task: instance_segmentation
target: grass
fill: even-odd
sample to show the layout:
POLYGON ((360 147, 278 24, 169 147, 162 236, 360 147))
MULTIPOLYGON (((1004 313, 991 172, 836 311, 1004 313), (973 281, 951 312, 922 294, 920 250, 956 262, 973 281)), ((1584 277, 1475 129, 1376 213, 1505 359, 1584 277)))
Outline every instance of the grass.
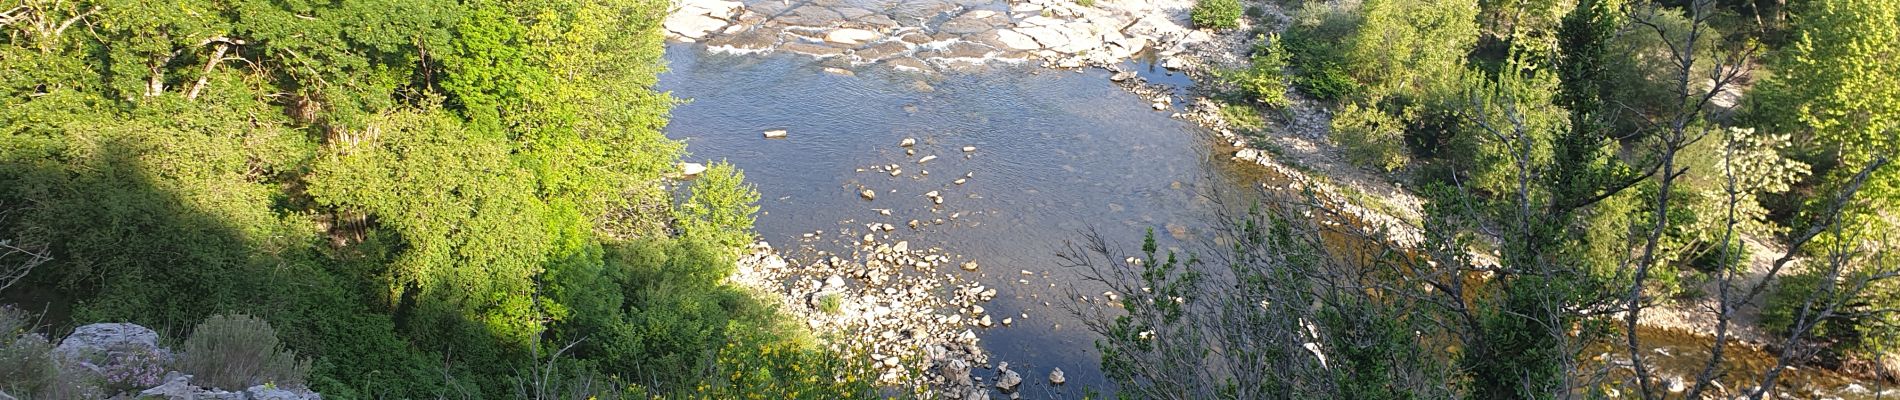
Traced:
POLYGON ((826 314, 835 315, 840 312, 842 303, 842 295, 835 293, 827 293, 820 296, 818 300, 818 310, 826 314))

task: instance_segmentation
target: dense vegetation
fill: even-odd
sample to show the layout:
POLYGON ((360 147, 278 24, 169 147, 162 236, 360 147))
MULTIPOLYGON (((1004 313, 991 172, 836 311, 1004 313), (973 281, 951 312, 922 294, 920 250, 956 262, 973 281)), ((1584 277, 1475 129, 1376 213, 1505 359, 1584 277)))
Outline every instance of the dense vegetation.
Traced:
MULTIPOLYGON (((828 398, 866 392, 840 361, 812 351, 761 302, 721 282, 749 240, 755 194, 730 166, 717 165, 676 194, 673 176, 684 146, 660 135, 673 99, 652 90, 661 65, 660 22, 669 4, 650 0, 588 0, 90 1, 24 0, 0 12, 0 167, 0 297, 49 312, 51 329, 98 321, 129 321, 166 331, 229 324, 211 315, 240 312, 266 319, 287 349, 307 358, 309 386, 331 398, 581 397, 678 393, 724 398, 738 394, 828 398)), ((0 379, 0 389, 32 397, 32 382, 0 379)), ((8 326, 5 337, 48 326, 8 326)), ((253 353, 269 358, 274 344, 253 353)))
POLYGON ((1573 398, 1619 391, 1645 398, 1768 395, 1785 366, 1812 364, 1886 380, 1900 373, 1896 241, 1896 168, 1888 165, 1900 148, 1900 93, 1900 2, 1842 0, 1772 2, 1597 0, 1535 1, 1292 1, 1292 23, 1279 32, 1264 20, 1248 68, 1219 73, 1230 104, 1219 113, 1253 135, 1286 111, 1288 95, 1318 99, 1331 119, 1330 137, 1344 158, 1412 188, 1426 200, 1417 245, 1396 245, 1379 226, 1330 225, 1328 213, 1298 201, 1275 205, 1327 221, 1287 221, 1262 212, 1230 223, 1231 244, 1182 258, 1153 251, 1125 260, 1105 244, 1079 250, 1111 256, 1073 258, 1128 295, 1125 314, 1098 318, 1105 369, 1137 397, 1199 398, 1322 397, 1371 398, 1573 398), (1703 313, 1696 331, 1715 340, 1706 364, 1673 390, 1652 369, 1645 332, 1652 318, 1679 319, 1703 313), (1724 359, 1740 329, 1764 329, 1774 367, 1737 370, 1724 359), (1760 326, 1740 326, 1757 312, 1760 326))

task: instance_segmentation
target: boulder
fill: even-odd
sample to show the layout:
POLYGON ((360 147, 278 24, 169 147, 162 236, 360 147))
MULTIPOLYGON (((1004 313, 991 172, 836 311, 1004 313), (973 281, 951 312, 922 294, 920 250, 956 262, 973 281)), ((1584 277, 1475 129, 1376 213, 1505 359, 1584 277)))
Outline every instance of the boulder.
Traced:
POLYGON ((999 364, 995 387, 1006 392, 1012 392, 1016 390, 1022 382, 1021 376, 1017 373, 1009 369, 1007 361, 999 364))
POLYGON ((771 139, 782 138, 786 138, 788 134, 787 130, 783 129, 774 129, 770 130, 763 131, 763 137, 771 139))
POLYGON ((190 383, 191 375, 173 372, 169 374, 163 384, 139 392, 137 398, 156 398, 172 400, 177 399, 195 399, 197 394, 202 390, 190 383))
POLYGON ((74 358, 97 355, 105 355, 110 356, 116 353, 140 352, 157 355, 162 359, 169 359, 169 351, 158 346, 158 334, 149 328, 129 323, 97 323, 79 327, 70 335, 62 340, 55 350, 55 354, 65 357, 74 358))
POLYGON ((1050 373, 1049 378, 1050 382, 1055 385, 1061 385, 1066 382, 1066 378, 1064 372, 1060 368, 1056 368, 1050 373))

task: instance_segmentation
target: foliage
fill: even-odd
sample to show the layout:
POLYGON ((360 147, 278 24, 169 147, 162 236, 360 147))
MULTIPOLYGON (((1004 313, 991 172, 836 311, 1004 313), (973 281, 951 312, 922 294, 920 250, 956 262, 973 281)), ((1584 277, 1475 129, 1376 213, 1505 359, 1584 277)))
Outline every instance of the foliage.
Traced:
MULTIPOLYGON (((1790 134, 1802 158, 1814 166, 1814 190, 1837 191, 1877 158, 1893 159, 1900 151, 1900 67, 1892 61, 1900 51, 1900 4, 1888 2, 1827 0, 1811 2, 1795 10, 1792 43, 1767 60, 1772 73, 1750 98, 1748 119, 1766 135, 1790 134)), ((1846 229, 1829 230, 1817 240, 1829 247, 1871 246, 1869 259, 1858 259, 1856 275, 1873 274, 1873 266, 1896 265, 1894 241, 1889 238, 1897 225, 1893 211, 1900 208, 1900 170, 1890 165, 1873 171, 1862 186, 1860 200, 1849 207, 1840 224, 1846 229)), ((1863 341, 1859 335, 1891 330, 1891 324, 1874 317, 1828 322, 1818 334, 1851 343, 1863 341)), ((1893 296, 1890 289, 1858 291, 1850 302, 1881 310, 1900 304, 1900 296, 1893 296)), ((1819 218, 1831 199, 1817 196, 1810 197, 1793 227, 1800 230, 1824 221, 1819 218)), ((1883 346, 1846 346, 1863 351, 1883 346)), ((1877 335, 1864 338, 1874 342, 1883 341, 1877 335)))
POLYGON ((690 197, 678 207, 674 218, 676 227, 682 236, 727 249, 734 254, 751 244, 751 231, 754 221, 753 215, 760 209, 755 204, 760 196, 751 186, 743 182, 743 173, 729 164, 720 162, 712 164, 703 175, 692 183, 690 197))
POLYGON ((1287 107, 1292 103, 1286 94, 1289 85, 1284 72, 1289 64, 1289 57, 1278 36, 1258 36, 1249 68, 1233 71, 1225 71, 1220 74, 1222 80, 1238 89, 1241 94, 1255 102, 1270 108, 1278 109, 1287 107))
POLYGON ((1420 97, 1451 84, 1464 64, 1465 55, 1474 48, 1477 37, 1476 13, 1478 8, 1473 0, 1449 1, 1403 0, 1366 0, 1359 6, 1360 19, 1354 32, 1344 38, 1342 55, 1346 72, 1365 85, 1364 98, 1376 101, 1392 97, 1420 97))
POLYGON ((1470 174, 1473 187, 1486 193, 1515 196, 1521 185, 1521 174, 1531 174, 1553 167, 1555 142, 1559 134, 1567 131, 1568 115, 1551 101, 1559 83, 1553 76, 1533 71, 1522 73, 1508 69, 1493 80, 1480 71, 1468 71, 1461 76, 1464 104, 1460 105, 1461 122, 1452 144, 1463 157, 1457 160, 1470 174))
POLYGON ((9 306, 0 307, 0 392, 13 393, 28 396, 40 393, 56 383, 60 370, 52 355, 53 344, 33 328, 28 313, 9 306))
POLYGON ((772 313, 721 282, 735 252, 748 242, 756 195, 731 166, 716 166, 678 205, 664 182, 684 150, 661 134, 673 98, 654 90, 663 50, 660 26, 670 4, 652 0, 483 0, 456 2, 400 0, 169 2, 103 1, 21 3, 0 26, 0 66, 11 72, 0 77, 0 206, 8 207, 0 226, 10 243, 49 243, 50 260, 20 285, 72 295, 74 322, 131 321, 150 326, 187 326, 219 312, 268 316, 284 351, 308 356, 308 384, 328 396, 395 398, 482 397, 507 393, 543 341, 583 338, 595 351, 567 362, 581 378, 623 383, 635 378, 656 394, 686 390, 711 370, 733 321, 765 320, 772 313))
POLYGON ((178 349, 177 369, 193 376, 193 383, 203 386, 236 390, 262 384, 296 387, 303 386, 310 369, 310 361, 298 359, 295 353, 282 347, 275 331, 267 321, 240 314, 236 315, 214 315, 197 325, 178 349))
POLYGON ((1362 85, 1345 71, 1345 49, 1341 42, 1354 32, 1361 20, 1359 14, 1332 2, 1306 2, 1299 11, 1294 25, 1286 30, 1284 46, 1288 52, 1290 65, 1294 71, 1292 83, 1307 94, 1320 99, 1337 100, 1358 95, 1362 85))
POLYGON ((1341 147, 1352 162, 1364 166, 1394 172, 1409 163, 1410 157, 1404 144, 1404 127, 1399 119, 1372 107, 1363 107, 1355 103, 1349 103, 1335 114, 1332 120, 1332 137, 1341 147))
POLYGON ((1244 9, 1239 0, 1197 0, 1190 11, 1190 19, 1196 27, 1206 29, 1225 30, 1238 28, 1244 9))
POLYGON ((105 391, 112 393, 133 392, 158 385, 163 382, 165 372, 169 370, 171 361, 169 355, 136 345, 126 345, 109 348, 105 355, 91 361, 98 369, 105 391))

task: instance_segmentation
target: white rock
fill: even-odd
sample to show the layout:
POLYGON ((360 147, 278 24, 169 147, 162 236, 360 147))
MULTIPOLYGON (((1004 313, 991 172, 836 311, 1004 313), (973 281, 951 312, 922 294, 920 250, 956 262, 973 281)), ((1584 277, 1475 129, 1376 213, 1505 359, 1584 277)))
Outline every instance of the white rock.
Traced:
POLYGON ((960 149, 964 152, 973 152, 977 149, 976 148, 975 146, 965 146, 960 149))
POLYGON ((696 177, 706 171, 709 168, 703 164, 687 162, 678 163, 682 176, 689 178, 696 177))
POLYGON ((762 133, 765 138, 784 138, 788 136, 787 130, 783 129, 773 129, 771 130, 767 130, 762 133))
POLYGON ((876 192, 872 190, 868 189, 863 189, 859 194, 864 198, 868 200, 874 200, 876 197, 876 192))
POLYGON ((1009 29, 996 30, 998 40, 1010 49, 1019 50, 1034 50, 1042 47, 1035 39, 1025 34, 1009 29))
POLYGON ((937 156, 933 155, 929 155, 924 157, 923 157, 918 160, 917 163, 922 164, 933 160, 937 158, 937 156))
MULTIPOLYGON (((1050 373, 1049 378, 1050 382, 1055 385, 1061 385, 1066 382, 1066 378, 1064 373, 1060 368, 1056 368, 1050 373)), ((1005 322, 1007 323, 1007 319, 1005 322)))
POLYGON ((916 145, 916 140, 913 138, 904 138, 900 143, 900 147, 910 147, 916 145))
POLYGON ((862 29, 848 28, 839 28, 832 31, 826 34, 825 40, 830 42, 837 43, 855 45, 871 41, 876 39, 881 36, 876 32, 862 29))

